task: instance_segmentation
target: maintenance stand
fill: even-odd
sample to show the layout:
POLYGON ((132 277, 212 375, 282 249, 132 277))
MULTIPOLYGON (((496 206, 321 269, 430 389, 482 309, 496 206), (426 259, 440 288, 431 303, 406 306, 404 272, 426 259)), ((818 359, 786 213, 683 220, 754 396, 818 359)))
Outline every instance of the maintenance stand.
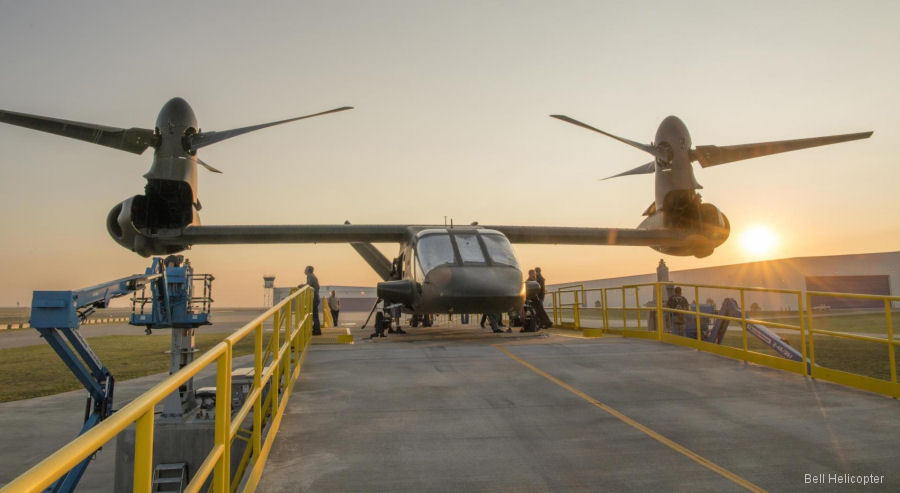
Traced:
MULTIPOLYGON (((78 290, 68 291, 34 291, 30 323, 50 345, 88 392, 84 423, 79 436, 113 413, 114 377, 77 329, 97 308, 107 308, 111 300, 140 290, 142 295, 133 297, 130 324, 144 326, 149 334, 152 329, 169 328, 173 330, 170 372, 174 372, 192 360, 194 351, 194 328, 209 324, 211 284, 213 277, 207 274, 195 275, 188 261, 175 255, 165 258, 154 258, 151 265, 145 272, 78 290), (202 296, 193 297, 193 285, 195 281, 202 283, 202 296), (149 286, 150 294, 145 293, 149 286)), ((196 406, 192 383, 190 382, 165 403, 167 414, 183 416, 196 406)), ((51 492, 73 492, 93 457, 88 457, 47 489, 51 492)))

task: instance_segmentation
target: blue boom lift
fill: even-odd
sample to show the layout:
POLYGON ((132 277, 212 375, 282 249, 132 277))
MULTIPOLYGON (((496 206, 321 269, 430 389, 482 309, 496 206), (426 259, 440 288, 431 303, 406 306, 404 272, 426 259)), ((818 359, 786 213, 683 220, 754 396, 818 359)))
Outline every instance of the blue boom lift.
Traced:
MULTIPOLYGON (((107 308, 112 299, 140 291, 142 295, 133 297, 130 324, 146 327, 148 335, 153 328, 173 328, 173 350, 171 372, 193 359, 193 331, 197 326, 209 324, 212 276, 207 274, 194 274, 190 264, 179 255, 165 258, 154 258, 144 274, 138 274, 78 290, 68 291, 34 291, 30 323, 51 346, 88 392, 81 435, 114 412, 113 401, 115 379, 109 370, 101 361, 78 330, 80 325, 98 308, 107 308), (202 296, 193 297, 194 281, 202 282, 202 296), (189 346, 183 347, 186 339, 189 346)), ((70 492, 74 490, 91 460, 93 456, 82 461, 45 491, 53 492, 70 492)))

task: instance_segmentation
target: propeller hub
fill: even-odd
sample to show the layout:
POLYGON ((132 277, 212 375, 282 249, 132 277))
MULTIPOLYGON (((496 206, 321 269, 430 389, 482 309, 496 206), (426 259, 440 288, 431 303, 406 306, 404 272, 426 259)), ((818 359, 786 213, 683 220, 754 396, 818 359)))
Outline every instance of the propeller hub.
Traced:
POLYGON ((198 126, 196 117, 192 108, 184 99, 177 97, 168 101, 160 111, 156 123, 156 132, 160 137, 160 145, 156 151, 163 156, 177 156, 182 155, 186 152, 190 153, 190 135, 195 134, 198 126))
POLYGON ((189 104, 183 99, 178 96, 169 100, 160 111, 156 122, 157 132, 164 134, 182 134, 186 128, 198 128, 197 119, 193 110, 189 104))
POLYGON ((663 141, 655 146, 658 151, 656 162, 660 169, 670 169, 674 158, 674 152, 671 145, 667 142, 663 141))

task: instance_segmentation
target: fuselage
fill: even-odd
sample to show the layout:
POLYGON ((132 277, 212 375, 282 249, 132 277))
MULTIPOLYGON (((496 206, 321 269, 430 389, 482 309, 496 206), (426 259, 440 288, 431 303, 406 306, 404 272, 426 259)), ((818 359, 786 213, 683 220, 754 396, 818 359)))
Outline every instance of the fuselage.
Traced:
POLYGON ((521 308, 524 302, 525 294, 521 270, 507 238, 497 231, 473 227, 455 228, 432 228, 416 230, 411 228, 407 239, 401 246, 400 255, 395 263, 395 281, 388 281, 379 285, 379 294, 389 302, 402 303, 407 312, 420 313, 502 313, 521 308), (386 289, 382 289, 382 285, 403 286, 406 296, 394 296, 386 289))

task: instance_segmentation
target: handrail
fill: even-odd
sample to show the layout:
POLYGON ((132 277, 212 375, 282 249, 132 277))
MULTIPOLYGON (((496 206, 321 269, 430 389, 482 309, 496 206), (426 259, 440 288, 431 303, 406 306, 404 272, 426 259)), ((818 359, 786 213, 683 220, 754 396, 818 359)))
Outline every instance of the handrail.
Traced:
POLYGON ((626 337, 648 338, 689 347, 790 371, 900 398, 896 348, 900 343, 900 338, 895 336, 892 318, 893 305, 900 301, 900 297, 894 296, 797 290, 751 286, 733 286, 676 282, 651 282, 609 287, 576 290, 574 303, 561 303, 561 293, 572 293, 571 287, 550 291, 555 325, 562 325, 562 313, 574 318, 564 324, 577 330, 587 329, 581 325, 580 311, 591 308, 578 307, 585 299, 585 292, 600 291, 602 332, 614 332, 626 337), (812 300, 813 296, 883 301, 887 338, 828 330, 816 329, 813 324, 812 300), (813 335, 887 345, 890 380, 876 378, 819 366, 816 361, 813 335), (740 347, 723 346, 703 340, 699 327, 694 339, 665 332, 665 312, 697 317, 698 325, 701 318, 723 320, 740 324, 740 347), (748 325, 799 331, 801 362, 788 360, 750 349, 748 339, 748 325), (790 324, 747 316, 746 299, 748 293, 770 293, 795 296, 798 310, 791 318, 796 318, 800 324, 790 324), (700 312, 700 289, 738 291, 734 296, 740 305, 740 317, 700 312), (665 307, 663 287, 674 285, 694 290, 695 303, 691 311, 665 307), (654 299, 651 306, 641 306, 641 288, 645 287, 653 288, 654 299), (621 306, 609 307, 609 291, 615 291, 621 298, 621 306), (655 320, 647 319, 648 327, 642 327, 643 314, 655 312, 655 320), (610 325, 610 313, 619 319, 615 328, 610 325), (578 291, 582 293, 580 301, 578 291))
MULTIPOLYGON (((139 396, 99 424, 61 448, 2 488, 0 493, 40 492, 132 424, 136 423, 133 490, 137 492, 151 492, 154 419, 155 406, 195 375, 215 362, 217 367, 215 433, 214 446, 184 491, 198 491, 212 473, 213 477, 212 492, 229 493, 234 490, 232 486, 230 455, 231 443, 240 431, 240 424, 247 416, 252 405, 254 424, 251 431, 252 461, 244 464, 245 469, 252 466, 252 474, 243 487, 245 491, 254 491, 267 455, 260 450, 270 448, 292 387, 297 378, 311 335, 312 289, 304 286, 199 356, 195 360, 139 396), (254 382, 247 399, 232 423, 231 407, 232 351, 234 344, 254 333, 254 382), (262 349, 263 323, 273 318, 273 340, 278 341, 282 328, 286 336, 274 352, 271 370, 260 376, 266 366, 262 349), (272 404, 271 415, 263 417, 262 389, 269 385, 267 402, 272 404), (263 443, 262 432, 267 423, 272 423, 263 443)), ((238 470, 235 478, 244 476, 244 470, 238 470)))

